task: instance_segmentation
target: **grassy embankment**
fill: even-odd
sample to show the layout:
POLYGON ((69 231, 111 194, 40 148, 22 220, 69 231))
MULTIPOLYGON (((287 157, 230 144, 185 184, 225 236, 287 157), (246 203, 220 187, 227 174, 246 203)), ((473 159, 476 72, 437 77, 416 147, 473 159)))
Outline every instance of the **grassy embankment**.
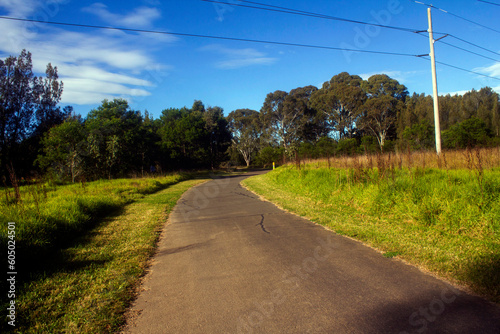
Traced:
MULTIPOLYGON (((154 250, 160 229, 166 217, 184 191, 203 180, 186 180, 188 176, 172 175, 164 178, 103 181, 55 187, 44 185, 34 185, 19 188, 22 202, 15 203, 14 189, 8 190, 0 204, 0 217, 3 223, 0 231, 2 248, 6 250, 6 221, 16 222, 16 251, 17 289, 16 294, 17 318, 15 331, 21 333, 107 333, 116 331, 124 320, 124 313, 133 297, 134 288, 145 269, 147 262, 154 250)), ((0 326, 2 332, 12 329, 5 319, 5 296, 2 296, 3 317, 0 326)))
POLYGON ((500 303, 500 149, 482 149, 484 150, 446 152, 438 159, 434 153, 426 153, 319 160, 284 166, 273 172, 245 180, 244 184, 252 190, 284 208, 328 227, 336 232, 362 241, 382 251, 386 257, 398 257, 470 289, 500 303))

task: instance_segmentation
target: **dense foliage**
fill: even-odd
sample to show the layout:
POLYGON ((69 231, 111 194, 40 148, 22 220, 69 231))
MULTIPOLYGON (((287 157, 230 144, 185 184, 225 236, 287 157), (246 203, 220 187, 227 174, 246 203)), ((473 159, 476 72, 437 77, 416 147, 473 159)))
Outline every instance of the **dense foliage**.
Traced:
MULTIPOLYGON (((367 79, 344 72, 334 76, 320 88, 312 86, 299 87, 288 92, 278 90, 267 95, 260 111, 245 109, 234 110, 225 117, 221 107, 207 107, 200 101, 194 101, 192 108, 166 108, 158 119, 154 119, 146 112, 132 110, 124 99, 104 100, 99 107, 89 112, 86 118, 71 114, 71 106, 61 110, 58 106, 63 88, 62 82, 58 81, 57 69, 48 63, 46 78, 35 77, 32 71, 31 54, 24 50, 18 58, 10 57, 0 63, 0 170, 6 183, 13 182, 13 175, 28 177, 32 172, 47 173, 57 179, 74 181, 135 175, 182 169, 215 168, 228 161, 232 164, 269 165, 274 161, 292 159, 300 156, 313 158, 336 155, 352 155, 366 152, 424 150, 434 148, 433 104, 432 97, 421 94, 410 94, 404 85, 384 74, 374 75, 367 79)), ((444 148, 462 148, 476 146, 498 146, 500 142, 500 113, 499 94, 486 87, 478 91, 474 90, 462 95, 440 97, 441 128, 444 148)))

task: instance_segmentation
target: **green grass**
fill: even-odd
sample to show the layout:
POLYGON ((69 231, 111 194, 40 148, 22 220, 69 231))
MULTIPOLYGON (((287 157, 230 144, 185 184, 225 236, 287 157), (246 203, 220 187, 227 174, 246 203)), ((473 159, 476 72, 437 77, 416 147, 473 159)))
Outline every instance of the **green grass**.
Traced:
MULTIPOLYGON (((49 193, 45 205, 58 204, 57 209, 41 208, 39 216, 49 218, 51 214, 58 211, 78 226, 72 229, 80 230, 79 224, 85 225, 88 220, 96 219, 96 214, 103 216, 108 208, 121 208, 105 218, 97 219, 93 227, 71 242, 71 246, 50 252, 50 261, 44 261, 43 271, 38 271, 25 281, 17 297, 18 313, 17 333, 115 333, 125 321, 124 314, 134 295, 135 288, 147 265, 148 260, 154 251, 161 227, 164 223, 167 215, 185 191, 204 180, 190 180, 178 183, 183 178, 179 175, 158 179, 103 181, 89 184, 83 189, 78 185, 62 187, 53 193, 49 193)), ((20 226, 24 226, 24 236, 32 237, 23 240, 34 240, 30 227, 18 220, 20 226)), ((0 326, 0 330, 8 330, 5 319, 0 326)), ((54 229, 58 235, 65 234, 54 229)), ((48 238, 53 242, 58 238, 48 238)))
POLYGON ((386 257, 397 257, 455 282, 466 286, 496 302, 500 302, 500 169, 480 170, 444 170, 428 168, 387 168, 380 176, 377 168, 365 168, 331 169, 319 167, 317 163, 311 163, 299 170, 291 166, 285 166, 267 174, 245 180, 244 184, 252 190, 284 208, 328 227, 340 234, 356 238, 382 251, 386 257))
MULTIPOLYGON (((41 252, 58 247, 63 243, 87 230, 97 219, 125 205, 186 178, 186 175, 175 174, 166 177, 147 179, 132 179, 104 180, 83 184, 76 184, 61 186, 51 186, 47 184, 40 184, 20 187, 21 202, 17 203, 13 200, 13 196, 8 194, 13 190, 4 189, 4 196, 0 197, 0 222, 16 222, 16 243, 18 249, 30 254, 41 252)), ((0 229, 0 246, 3 250, 6 246, 7 224, 1 224, 0 229)))

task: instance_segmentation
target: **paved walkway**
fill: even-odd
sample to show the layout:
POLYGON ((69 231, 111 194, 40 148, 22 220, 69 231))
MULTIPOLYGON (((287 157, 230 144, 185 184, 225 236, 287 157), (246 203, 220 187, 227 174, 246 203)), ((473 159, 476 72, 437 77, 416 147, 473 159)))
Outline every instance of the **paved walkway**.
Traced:
POLYGON ((384 258, 381 254, 355 241, 342 237, 315 224, 283 211, 242 188, 239 182, 252 174, 214 180, 189 190, 174 209, 166 226, 150 271, 144 282, 141 292, 132 309, 133 314, 125 333, 402 333, 500 333, 500 308, 481 299, 464 293, 443 282, 397 260, 384 258))

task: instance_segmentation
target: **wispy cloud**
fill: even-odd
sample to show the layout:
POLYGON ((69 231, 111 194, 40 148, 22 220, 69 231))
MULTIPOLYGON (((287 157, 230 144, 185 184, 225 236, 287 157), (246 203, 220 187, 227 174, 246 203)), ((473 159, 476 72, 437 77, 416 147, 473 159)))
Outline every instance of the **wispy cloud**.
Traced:
POLYGON ((121 84, 106 82, 98 79, 80 78, 69 78, 64 80, 64 85, 79 87, 78 91, 74 90, 65 93, 64 99, 69 100, 76 104, 91 104, 95 103, 95 99, 101 101, 104 99, 112 99, 118 97, 128 99, 131 97, 139 97, 152 95, 151 93, 143 89, 131 87, 121 84))
POLYGON ((15 17, 25 17, 33 13, 33 8, 38 5, 36 0, 28 0, 24 1, 14 0, 0 0, 0 8, 6 10, 11 15, 15 17))
MULTIPOLYGON (((141 35, 114 31, 73 32, 41 24, 25 23, 0 19, 0 30, 7 33, 0 33, 0 56, 17 55, 25 48, 33 54, 34 72, 44 73, 46 66, 49 62, 58 67, 60 78, 64 83, 64 91, 62 97, 62 104, 99 104, 104 98, 111 99, 118 97, 125 98, 132 102, 150 94, 150 90, 166 76, 171 67, 159 63, 147 52, 151 52, 151 45, 147 48, 138 47, 145 41, 141 35)), ((95 9, 103 17, 108 17, 114 23, 137 27, 145 27, 153 20, 160 17, 160 12, 155 9, 142 7, 133 10, 127 14, 112 14, 104 5, 94 4, 95 9)), ((55 16, 57 7, 48 8, 47 3, 40 0, 0 0, 0 11, 6 11, 8 15, 22 17, 34 17, 41 11, 48 13, 50 8, 55 16)), ((66 0, 52 0, 51 4, 59 4, 66 0)))
MULTIPOLYGON (((475 68, 474 71, 488 75, 493 77, 500 78, 500 63, 495 63, 490 66, 484 67, 475 68)), ((491 87, 493 90, 500 94, 500 86, 494 86, 496 87, 491 87)), ((489 79, 481 78, 484 80, 490 81, 494 82, 493 81, 489 79)), ((499 81, 495 81, 496 84, 499 81)))
POLYGON ((482 67, 474 69, 474 70, 487 75, 500 78, 500 63, 496 63, 492 65, 487 67, 482 67))
POLYGON ((161 17, 161 13, 158 9, 150 7, 140 7, 135 9, 131 12, 126 14, 117 14, 108 10, 108 6, 102 3, 95 3, 90 6, 82 9, 84 11, 95 15, 105 22, 126 27, 137 27, 141 28, 150 27, 153 22, 161 17))
POLYGON ((388 76, 393 79, 397 80, 399 83, 404 84, 408 82, 411 76, 418 74, 418 71, 404 71, 406 72, 400 71, 379 71, 375 72, 360 74, 360 77, 365 80, 374 75, 380 74, 384 74, 388 76))
POLYGON ((275 58, 269 57, 264 53, 252 48, 236 49, 232 49, 216 44, 205 46, 206 47, 201 48, 202 51, 207 51, 215 53, 221 55, 224 59, 216 62, 215 65, 217 68, 224 69, 234 69, 251 66, 260 65, 270 65, 276 62, 279 59, 275 58))
POLYGON ((462 96, 471 91, 469 90, 462 90, 458 91, 443 93, 438 94, 442 96, 445 95, 449 95, 453 96, 457 95, 462 96))

